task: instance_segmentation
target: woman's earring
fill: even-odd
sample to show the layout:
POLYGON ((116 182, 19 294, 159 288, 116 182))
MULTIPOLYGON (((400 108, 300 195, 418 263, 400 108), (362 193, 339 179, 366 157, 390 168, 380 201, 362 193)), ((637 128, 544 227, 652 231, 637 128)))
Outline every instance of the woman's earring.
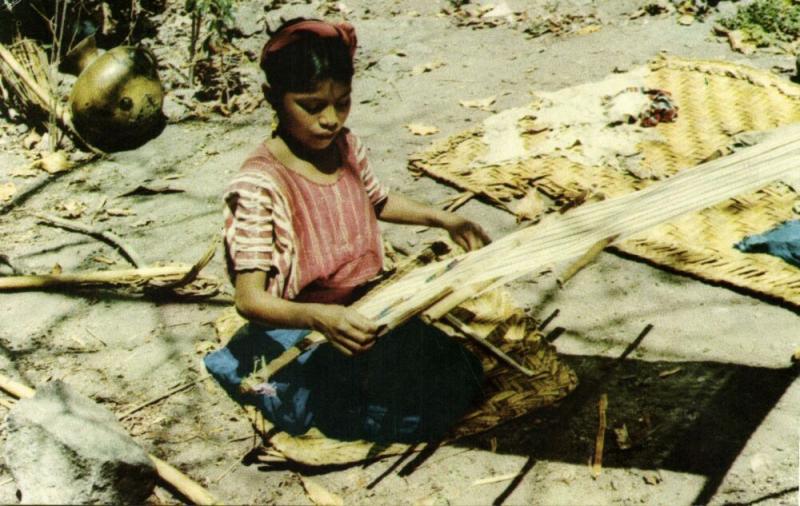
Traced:
POLYGON ((277 136, 279 124, 277 115, 273 115, 270 127, 271 127, 272 132, 272 136, 273 138, 277 136))

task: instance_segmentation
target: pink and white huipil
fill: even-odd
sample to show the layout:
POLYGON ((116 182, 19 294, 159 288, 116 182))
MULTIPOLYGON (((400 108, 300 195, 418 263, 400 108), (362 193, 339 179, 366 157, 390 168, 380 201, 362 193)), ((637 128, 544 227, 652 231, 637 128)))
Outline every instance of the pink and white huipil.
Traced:
POLYGON ((326 184, 314 182, 282 165, 262 143, 243 164, 224 194, 225 243, 226 259, 229 274, 233 280, 239 271, 260 270, 268 273, 267 291, 280 298, 309 302, 348 303, 353 290, 380 272, 383 264, 383 248, 375 210, 388 196, 387 190, 376 178, 368 163, 365 149, 355 135, 345 129, 337 138, 343 165, 335 182, 326 184))

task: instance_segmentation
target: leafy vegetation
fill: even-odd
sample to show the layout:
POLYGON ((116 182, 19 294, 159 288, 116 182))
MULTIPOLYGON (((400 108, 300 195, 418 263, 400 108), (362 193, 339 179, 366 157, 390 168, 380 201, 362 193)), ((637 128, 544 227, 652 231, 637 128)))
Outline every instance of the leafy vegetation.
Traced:
POLYGON ((223 40, 229 40, 229 27, 233 25, 233 12, 234 0, 186 0, 185 9, 191 16, 192 20, 189 51, 190 73, 190 82, 193 81, 194 69, 193 69, 196 58, 196 51, 203 22, 204 20, 210 37, 217 36, 223 40))
POLYGON ((740 7, 734 16, 724 18, 719 22, 726 28, 740 31, 753 43, 759 47, 765 47, 780 42, 792 42, 800 38, 800 0, 758 0, 754 2, 740 7))

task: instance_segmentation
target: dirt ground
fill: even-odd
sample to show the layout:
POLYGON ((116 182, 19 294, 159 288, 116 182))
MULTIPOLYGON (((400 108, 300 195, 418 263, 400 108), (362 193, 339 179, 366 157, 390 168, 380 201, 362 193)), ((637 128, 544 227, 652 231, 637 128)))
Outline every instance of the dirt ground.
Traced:
MULTIPOLYGON (((561 290, 553 290, 553 278, 519 282, 511 287, 519 302, 540 319, 560 310, 545 332, 582 381, 577 390, 558 406, 503 424, 490 432, 420 454, 342 468, 316 470, 287 465, 262 465, 245 458, 253 447, 252 429, 236 405, 209 380, 136 413, 123 423, 147 450, 182 469, 227 504, 311 504, 299 475, 310 476, 348 504, 799 504, 800 382, 788 359, 800 346, 797 311, 605 253, 561 290), (622 450, 609 430, 602 473, 595 479, 589 467, 598 423, 597 401, 604 392, 608 397, 608 427, 629 429, 632 447, 622 450), (500 476, 508 478, 483 485, 475 481, 500 476)), ((739 5, 724 1, 705 19, 682 25, 676 13, 633 15, 649 1, 507 1, 511 11, 527 11, 529 20, 478 27, 459 23, 448 1, 351 1, 343 2, 241 2, 237 22, 257 30, 265 14, 270 21, 299 14, 348 18, 356 27, 360 43, 350 127, 364 139, 378 175, 393 189, 433 204, 458 191, 426 178, 415 179, 406 169, 409 156, 427 147, 430 142, 473 126, 491 113, 459 106, 459 101, 496 96, 495 111, 526 104, 532 90, 552 90, 600 79, 615 71, 631 69, 664 52, 674 55, 745 62, 790 76, 794 71, 794 55, 763 50, 747 55, 732 51, 727 41, 711 34, 715 19, 739 5), (561 32, 533 36, 524 30, 546 16, 561 21, 561 32), (405 126, 411 122, 439 127, 434 136, 413 136, 405 126)), ((113 248, 84 236, 37 224, 31 212, 53 212, 59 203, 75 199, 87 205, 82 220, 103 215, 101 207, 126 210, 98 223, 120 235, 149 262, 197 260, 221 230, 221 190, 247 154, 269 132, 270 116, 264 103, 252 113, 189 119, 176 90, 169 90, 165 110, 172 120, 162 135, 143 146, 50 178, 0 216, 1 253, 33 272, 49 272, 56 263, 66 272, 107 267, 97 257, 115 259, 117 269, 126 265, 113 248), (184 192, 146 196, 121 196, 143 183, 172 185, 184 192)), ((33 386, 58 377, 119 414, 181 383, 205 374, 201 359, 207 344, 217 342, 212 323, 230 303, 230 286, 209 300, 158 299, 118 290, 3 293, 0 297, 0 371, 33 386)), ((5 121, 0 142, 0 179, 24 188, 39 180, 10 177, 10 171, 29 162, 21 147, 22 129, 5 121)), ((519 226, 511 215, 473 199, 459 211, 484 225, 493 237, 501 237, 519 226)), ((414 251, 437 234, 396 226, 383 227, 392 243, 414 251)), ((0 468, 0 503, 18 503, 11 475, 0 468)), ((265 39, 259 34, 234 40, 239 47, 256 53, 265 39)), ((224 280, 222 257, 219 253, 205 272, 224 280)), ((168 490, 157 488, 153 503, 177 502, 168 490)), ((162 60, 185 49, 175 45, 156 50, 162 60)), ((257 82, 256 65, 244 64, 245 78, 257 82)))

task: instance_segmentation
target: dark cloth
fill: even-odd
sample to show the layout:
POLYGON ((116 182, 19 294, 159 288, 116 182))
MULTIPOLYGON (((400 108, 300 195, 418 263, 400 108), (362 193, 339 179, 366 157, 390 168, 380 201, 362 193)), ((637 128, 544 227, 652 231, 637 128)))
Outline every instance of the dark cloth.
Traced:
POLYGON ((277 428, 294 435, 304 434, 313 424, 328 437, 344 440, 364 439, 379 442, 402 442, 409 443, 439 439, 464 415, 480 394, 483 372, 478 358, 455 340, 415 319, 380 338, 368 352, 352 357, 345 356, 326 342, 307 351, 261 386, 259 394, 242 395, 237 387, 262 359, 268 362, 304 337, 308 330, 268 329, 252 324, 242 327, 227 346, 206 356, 204 364, 235 401, 256 405, 277 428))
POLYGON ((741 251, 751 253, 767 253, 779 257, 795 266, 800 267, 800 220, 793 220, 784 222, 771 230, 762 234, 748 236, 734 246, 741 251))

